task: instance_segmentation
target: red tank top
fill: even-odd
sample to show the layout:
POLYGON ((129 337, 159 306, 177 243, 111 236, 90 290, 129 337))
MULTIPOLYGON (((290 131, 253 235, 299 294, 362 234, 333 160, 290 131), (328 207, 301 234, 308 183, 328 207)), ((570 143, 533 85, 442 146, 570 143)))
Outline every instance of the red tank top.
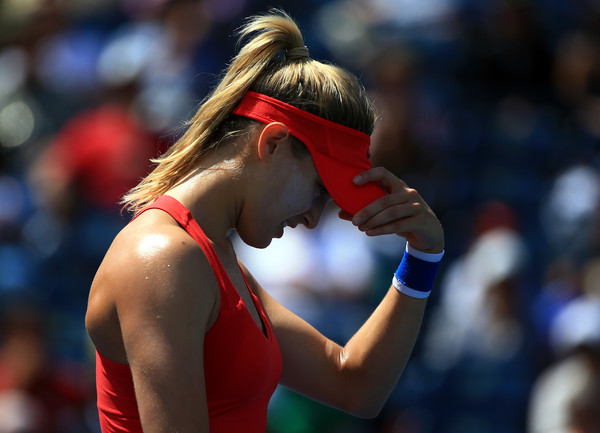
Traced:
MULTIPOLYGON (((161 209, 173 217, 199 244, 209 261, 220 287, 221 304, 217 320, 205 336, 204 349, 205 376, 210 428, 210 433, 264 433, 266 429, 266 417, 268 403, 279 381, 281 370, 281 355, 273 332, 259 301, 246 284, 266 331, 266 335, 255 323, 207 238, 188 210, 171 196, 161 196, 151 205, 143 209, 161 209)), ((131 373, 129 366, 113 362, 96 352, 97 402, 102 433, 125 433, 142 432, 131 373)))

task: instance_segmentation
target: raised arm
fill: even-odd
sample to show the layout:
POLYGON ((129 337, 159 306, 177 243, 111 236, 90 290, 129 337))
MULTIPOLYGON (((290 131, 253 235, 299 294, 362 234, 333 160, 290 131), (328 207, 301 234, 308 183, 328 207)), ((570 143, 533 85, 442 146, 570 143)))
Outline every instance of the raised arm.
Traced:
MULTIPOLYGON (((343 347, 326 338, 306 322, 282 306, 265 292, 259 284, 250 276, 253 288, 261 299, 271 321, 281 349, 283 361, 282 384, 309 397, 361 417, 373 417, 378 414, 397 382, 411 354, 422 320, 426 299, 416 299, 402 294, 392 286, 380 304, 365 323, 343 347)), ((409 188, 400 180, 384 169, 373 169, 363 174, 359 182, 378 181, 386 188, 389 194, 356 214, 353 221, 360 229, 373 236, 394 233, 404 236, 414 248, 424 252, 438 253, 444 250, 443 233, 439 221, 417 192, 409 188)))

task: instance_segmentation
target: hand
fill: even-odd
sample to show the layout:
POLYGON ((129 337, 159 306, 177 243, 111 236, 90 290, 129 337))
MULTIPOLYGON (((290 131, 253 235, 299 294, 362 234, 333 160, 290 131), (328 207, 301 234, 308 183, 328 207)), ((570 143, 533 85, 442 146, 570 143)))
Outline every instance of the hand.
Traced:
POLYGON ((375 236, 394 233, 405 238, 414 248, 424 252, 433 253, 438 253, 444 250, 444 239, 442 226, 433 212, 415 189, 408 187, 405 183, 383 167, 376 167, 357 175, 354 179, 355 185, 361 185, 371 182, 379 182, 389 194, 371 203, 352 216, 341 210, 339 214, 340 218, 350 221, 369 236, 375 236))

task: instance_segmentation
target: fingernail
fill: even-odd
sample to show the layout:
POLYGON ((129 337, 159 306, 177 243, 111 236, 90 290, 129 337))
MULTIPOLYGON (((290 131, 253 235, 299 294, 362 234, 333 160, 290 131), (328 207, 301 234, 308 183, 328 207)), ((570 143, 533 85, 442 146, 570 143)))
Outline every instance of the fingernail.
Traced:
POLYGON ((355 182, 353 183, 358 183, 362 181, 363 176, 359 174, 360 175, 355 176, 353 180, 355 182))
POLYGON ((352 221, 354 225, 358 226, 359 225, 363 223, 363 219, 361 217, 357 217, 355 216, 352 221))

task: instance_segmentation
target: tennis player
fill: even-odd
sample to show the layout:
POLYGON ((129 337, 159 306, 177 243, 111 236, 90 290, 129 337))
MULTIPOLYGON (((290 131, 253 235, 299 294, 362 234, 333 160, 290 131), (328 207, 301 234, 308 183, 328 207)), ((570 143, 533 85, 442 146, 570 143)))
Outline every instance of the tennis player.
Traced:
POLYGON ((102 432, 189 433, 265 433, 268 401, 278 384, 359 417, 376 417, 395 385, 413 348, 444 245, 441 224, 419 194, 384 168, 370 168, 369 143, 375 120, 374 108, 356 78, 343 69, 311 59, 297 25, 283 11, 276 11, 249 19, 240 31, 241 49, 226 70, 221 81, 201 105, 183 136, 157 161, 153 171, 124 197, 124 205, 136 216, 115 238, 93 280, 86 318, 86 327, 96 349, 97 400, 102 432), (375 311, 344 347, 329 340, 310 325, 274 300, 237 258, 228 236, 235 229, 245 243, 261 249, 283 234, 285 226, 315 227, 327 202, 332 199, 340 208, 340 215, 369 236, 397 233, 409 242, 396 272, 390 269, 391 287, 375 311))

